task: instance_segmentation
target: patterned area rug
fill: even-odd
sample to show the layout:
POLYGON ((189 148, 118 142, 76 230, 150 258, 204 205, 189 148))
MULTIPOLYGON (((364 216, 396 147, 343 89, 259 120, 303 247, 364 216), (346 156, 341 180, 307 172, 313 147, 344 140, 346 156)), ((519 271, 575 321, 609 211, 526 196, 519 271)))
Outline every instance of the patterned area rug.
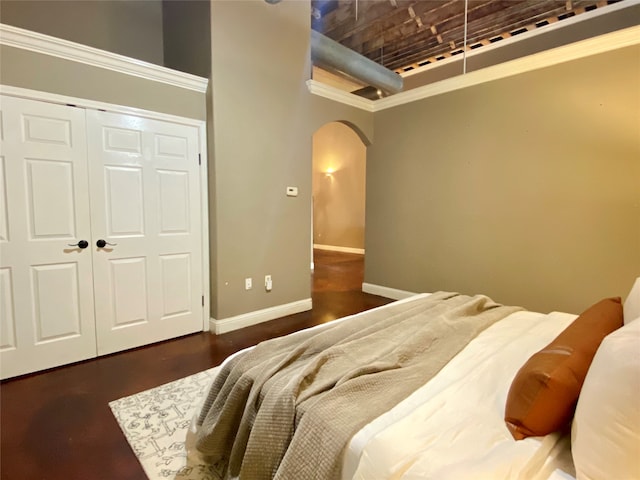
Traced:
POLYGON ((185 441, 192 418, 200 405, 219 367, 216 367, 140 393, 113 401, 108 404, 149 479, 154 480, 176 479, 185 480, 220 480, 221 476, 214 466, 200 462, 198 458, 188 456, 185 441))

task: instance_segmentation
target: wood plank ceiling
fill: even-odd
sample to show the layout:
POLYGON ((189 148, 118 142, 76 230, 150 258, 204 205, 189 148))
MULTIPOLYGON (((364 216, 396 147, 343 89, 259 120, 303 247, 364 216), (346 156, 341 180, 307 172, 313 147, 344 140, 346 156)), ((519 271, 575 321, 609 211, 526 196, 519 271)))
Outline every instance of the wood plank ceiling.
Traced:
MULTIPOLYGON (((355 51, 400 74, 454 56, 464 52, 465 0, 312 0, 312 28, 355 51)), ((467 14, 467 51, 505 39, 621 0, 469 0, 467 14)))

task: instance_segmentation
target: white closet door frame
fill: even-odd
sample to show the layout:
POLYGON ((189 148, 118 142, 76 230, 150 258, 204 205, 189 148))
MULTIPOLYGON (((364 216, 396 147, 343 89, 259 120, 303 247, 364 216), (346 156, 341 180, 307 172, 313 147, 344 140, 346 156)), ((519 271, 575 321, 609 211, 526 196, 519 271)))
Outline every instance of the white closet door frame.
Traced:
POLYGON ((134 115, 145 118, 192 126, 198 128, 199 148, 201 160, 200 175, 200 198, 202 250, 202 288, 204 300, 202 331, 209 331, 210 309, 210 275, 209 252, 209 241, 208 186, 208 175, 206 125, 205 121, 168 114, 87 99, 67 96, 6 85, 0 85, 0 93, 16 97, 42 101, 56 104, 69 105, 90 109, 134 115))

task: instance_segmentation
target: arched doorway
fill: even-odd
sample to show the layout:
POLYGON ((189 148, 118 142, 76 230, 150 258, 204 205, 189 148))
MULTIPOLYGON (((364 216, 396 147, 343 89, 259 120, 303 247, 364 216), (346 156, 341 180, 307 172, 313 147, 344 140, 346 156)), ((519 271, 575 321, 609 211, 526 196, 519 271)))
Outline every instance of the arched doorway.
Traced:
POLYGON ((330 122, 319 128, 313 135, 312 166, 312 196, 313 200, 312 217, 312 258, 327 258, 317 252, 335 252, 361 255, 365 254, 365 205, 366 183, 366 140, 355 126, 342 122, 330 122))

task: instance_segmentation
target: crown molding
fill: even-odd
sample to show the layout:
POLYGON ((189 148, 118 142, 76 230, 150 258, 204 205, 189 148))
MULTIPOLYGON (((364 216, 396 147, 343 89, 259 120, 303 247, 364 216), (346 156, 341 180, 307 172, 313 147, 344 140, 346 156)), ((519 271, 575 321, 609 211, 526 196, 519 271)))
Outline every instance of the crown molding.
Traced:
MULTIPOLYGON (((594 10, 585 12, 563 20, 554 22, 543 27, 528 31, 518 35, 503 39, 502 41, 483 46, 477 49, 467 51, 466 55, 467 59, 487 53, 494 50, 499 50, 519 42, 525 41, 538 36, 544 36, 556 30, 562 30, 575 24, 579 23, 610 14, 617 11, 622 10, 636 6, 640 4, 640 0, 624 0, 626 1, 600 7, 594 10)), ((398 73, 404 78, 419 74, 431 69, 457 62, 462 63, 463 59, 463 55, 456 55, 425 66, 415 68, 406 72, 398 73)))
POLYGON ((311 93, 323 97, 370 112, 375 112, 476 85, 567 62, 631 46, 640 44, 640 26, 634 26, 527 56, 440 81, 373 101, 313 80, 308 80, 307 85, 311 93))
POLYGON ((339 89, 337 88, 311 79, 306 82, 309 92, 315 95, 323 97, 332 100, 370 112, 374 112, 374 103, 373 101, 339 89))
POLYGON ((156 65, 147 62, 58 38, 0 23, 0 44, 48 55, 133 76, 203 93, 207 91, 208 79, 156 65))
POLYGON ((552 49, 454 77, 393 95, 373 102, 373 111, 375 112, 476 85, 567 62, 631 46, 640 44, 640 26, 635 26, 552 49))

